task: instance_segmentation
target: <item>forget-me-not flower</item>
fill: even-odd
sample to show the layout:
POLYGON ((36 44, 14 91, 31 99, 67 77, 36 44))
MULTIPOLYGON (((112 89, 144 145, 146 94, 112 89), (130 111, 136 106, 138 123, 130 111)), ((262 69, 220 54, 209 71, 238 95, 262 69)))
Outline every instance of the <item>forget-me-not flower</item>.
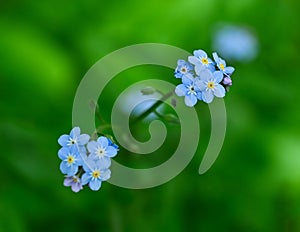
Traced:
POLYGON ((214 71, 215 67, 214 69, 213 61, 209 58, 208 57, 206 52, 202 50, 195 50, 193 53, 194 56, 189 56, 188 59, 189 62, 195 65, 195 71, 196 73, 201 71, 202 70, 206 68, 211 69, 209 70, 214 71))
POLYGON ((203 101, 207 103, 211 103, 214 97, 215 96, 221 98, 225 96, 225 88, 220 84, 221 80, 222 82, 223 76, 222 72, 218 71, 212 72, 210 70, 206 69, 206 70, 201 71, 199 79, 197 79, 196 84, 202 93, 202 97, 203 101))
POLYGON ((175 91, 176 95, 180 96, 184 96, 185 98, 184 100, 186 105, 190 107, 194 106, 197 102, 197 100, 202 100, 201 93, 199 88, 195 83, 197 79, 190 75, 191 76, 183 76, 182 79, 182 84, 178 85, 175 89, 175 91))
POLYGON ((68 176, 72 176, 76 174, 78 170, 78 166, 82 165, 83 163, 81 156, 78 151, 77 148, 73 147, 67 148, 69 147, 63 147, 58 151, 58 155, 59 157, 62 161, 60 165, 60 169, 62 173, 67 175, 68 176))
POLYGON ((71 177, 66 177, 64 180, 63 185, 67 187, 71 187, 72 191, 74 192, 78 192, 83 189, 81 182, 81 179, 79 177, 75 176, 69 176, 71 177))
POLYGON ((176 78, 181 78, 185 75, 189 73, 192 73, 193 67, 190 63, 185 61, 186 60, 178 60, 177 62, 177 66, 175 70, 174 74, 176 78))
POLYGON ((76 147, 83 146, 89 142, 90 136, 86 134, 80 134, 80 129, 79 127, 75 127, 71 130, 70 135, 63 134, 65 135, 60 136, 60 139, 59 137, 58 142, 61 146, 66 147, 76 147))
POLYGON ((216 51, 214 54, 213 52, 213 57, 215 61, 217 66, 221 72, 227 76, 229 76, 234 72, 234 68, 229 66, 228 68, 226 65, 226 64, 225 60, 221 59, 217 54, 216 51))
POLYGON ((118 150, 109 139, 103 136, 100 137, 96 140, 98 141, 90 141, 87 145, 88 151, 90 152, 90 156, 94 157, 94 159, 103 161, 101 162, 109 162, 110 158, 111 158, 117 155, 118 150))
POLYGON ((110 168, 108 164, 104 162, 101 162, 101 160, 95 160, 90 156, 89 155, 86 161, 83 165, 83 168, 85 172, 81 177, 82 185, 88 184, 90 188, 91 189, 95 191, 99 190, 102 182, 108 180, 111 175, 111 171, 107 168, 110 168))

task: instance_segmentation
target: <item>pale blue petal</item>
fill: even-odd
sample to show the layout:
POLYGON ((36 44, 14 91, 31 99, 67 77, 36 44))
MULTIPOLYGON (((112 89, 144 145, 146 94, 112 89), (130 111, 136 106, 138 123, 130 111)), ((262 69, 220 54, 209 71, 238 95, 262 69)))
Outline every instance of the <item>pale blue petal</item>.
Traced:
POLYGON ((101 172, 101 176, 100 177, 102 181, 104 181, 108 180, 111 176, 111 171, 108 169, 103 170, 99 171, 101 172))
POLYGON ((89 186, 91 190, 96 191, 100 189, 101 185, 101 181, 97 179, 93 179, 95 180, 91 180, 89 183, 89 186))
POLYGON ((178 66, 182 66, 185 65, 186 61, 184 60, 178 60, 177 63, 178 66))
POLYGON ((88 173, 84 173, 81 178, 81 182, 83 186, 84 185, 88 183, 91 179, 91 177, 88 173))
POLYGON ((73 176, 77 173, 78 169, 78 166, 73 164, 74 165, 70 165, 68 168, 68 170, 66 174, 69 176, 73 176))
POLYGON ((211 91, 205 91, 203 92, 202 93, 202 97, 203 101, 207 103, 211 103, 214 97, 213 92, 211 91))
POLYGON ((62 160, 66 159, 68 155, 69 151, 69 149, 65 147, 61 148, 58 152, 58 157, 62 160))
POLYGON ((95 141, 91 141, 87 144, 87 148, 90 153, 95 153, 97 151, 98 147, 98 143, 95 141))
POLYGON ((216 84, 214 91, 214 95, 217 97, 221 98, 225 96, 225 89, 222 85, 218 84, 216 84))
POLYGON ((88 142, 90 138, 90 136, 86 134, 83 134, 79 136, 77 141, 78 143, 78 145, 82 146, 88 143, 88 142))
POLYGON ((190 63, 195 65, 200 63, 201 65, 201 61, 197 58, 194 56, 190 56, 189 55, 188 60, 190 63))
POLYGON ((68 166, 66 162, 64 161, 63 160, 60 164, 60 169, 63 174, 67 174, 68 172, 69 167, 68 166))
POLYGON ((107 138, 103 136, 102 136, 98 138, 97 141, 103 148, 106 148, 108 146, 109 142, 107 138))
POLYGON ((220 71, 216 71, 213 73, 214 77, 216 83, 220 83, 223 79, 223 73, 220 71))
POLYGON ((185 96, 187 91, 187 89, 185 85, 183 84, 179 84, 181 85, 176 86, 175 91, 176 95, 179 96, 185 96))
POLYGON ((77 137, 80 135, 80 128, 79 127, 75 127, 71 130, 70 135, 72 138, 77 137))
POLYGON ((212 54, 215 62, 218 63, 219 63, 219 58, 216 52, 215 52, 212 54))
POLYGON ((205 69, 201 71, 199 76, 201 80, 206 81, 208 81, 213 78, 213 75, 211 71, 207 69, 205 69))
POLYGON ((197 94, 197 98, 198 100, 202 100, 202 92, 198 91, 200 92, 196 92, 197 94))
POLYGON ((66 147, 64 146, 68 146, 68 144, 70 137, 69 135, 63 135, 59 137, 58 142, 61 146, 66 147))
POLYGON ((95 162, 95 166, 100 169, 106 169, 110 167, 111 163, 111 159, 109 157, 103 156, 101 157, 100 157, 95 161, 93 162, 95 162))
POLYGON ((185 104, 190 107, 193 107, 197 102, 197 97, 194 95, 189 95, 185 96, 185 104))
POLYGON ((202 57, 207 57, 207 53, 205 51, 201 50, 196 50, 193 52, 194 56, 195 56, 199 58, 202 57))
POLYGON ((206 67, 201 63, 199 63, 195 65, 195 73, 199 76, 202 70, 206 69, 206 67))
POLYGON ((207 83, 206 85, 205 81, 201 80, 199 80, 195 82, 196 86, 198 87, 200 91, 204 91, 207 87, 207 83))
POLYGON ((115 147, 111 146, 109 146, 106 148, 106 152, 108 153, 106 153, 108 157, 112 157, 116 156, 118 151, 115 147))
POLYGON ((190 75, 186 75, 182 77, 182 83, 186 86, 188 86, 192 84, 193 82, 193 77, 190 75))
POLYGON ((226 67, 224 70, 225 73, 229 75, 231 75, 234 71, 235 69, 232 67, 226 67))

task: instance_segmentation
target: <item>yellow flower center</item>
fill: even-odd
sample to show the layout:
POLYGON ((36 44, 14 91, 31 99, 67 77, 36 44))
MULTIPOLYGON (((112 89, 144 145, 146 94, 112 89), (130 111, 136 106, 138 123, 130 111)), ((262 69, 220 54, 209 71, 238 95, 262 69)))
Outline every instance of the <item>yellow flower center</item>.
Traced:
POLYGON ((72 164, 75 160, 73 156, 69 155, 67 159, 67 162, 70 164, 72 164))
POLYGON ((98 170, 94 171, 93 170, 92 177, 96 178, 100 177, 100 171, 98 170))
POLYGON ((221 70, 224 70, 225 68, 224 64, 221 64, 219 65, 221 70))
POLYGON ((211 81, 209 83, 208 81, 207 87, 210 89, 214 89, 215 85, 215 83, 211 81))
POLYGON ((203 64, 207 65, 209 63, 207 58, 202 58, 201 61, 203 64))

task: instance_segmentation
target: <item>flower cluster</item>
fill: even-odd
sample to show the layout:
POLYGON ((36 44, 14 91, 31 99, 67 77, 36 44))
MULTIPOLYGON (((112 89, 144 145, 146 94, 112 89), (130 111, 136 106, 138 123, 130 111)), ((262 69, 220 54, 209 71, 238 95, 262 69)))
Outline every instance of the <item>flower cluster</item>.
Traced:
POLYGON ((58 139, 58 143, 63 147, 58 152, 58 156, 61 160, 60 167, 61 172, 65 175, 64 186, 70 186, 73 192, 77 192, 83 189, 83 185, 88 185, 90 189, 96 191, 100 189, 102 182, 108 180, 111 174, 109 168, 111 164, 111 158, 116 156, 119 150, 117 145, 112 142, 109 138, 103 136, 99 137, 96 141, 90 140, 90 136, 86 134, 80 134, 80 127, 74 127, 71 131, 69 135, 64 134, 58 139))
POLYGON ((211 103, 215 97, 222 98, 226 95, 224 94, 229 91, 229 88, 232 84, 231 75, 234 71, 233 67, 226 66, 226 62, 215 53, 213 53, 213 60, 208 57, 205 51, 201 50, 194 50, 193 55, 188 57, 188 61, 182 60, 178 60, 176 68, 174 74, 176 78, 180 78, 182 80, 182 84, 179 84, 175 89, 176 95, 185 97, 184 100, 186 105, 190 107, 194 106, 198 101, 203 101, 207 103, 211 103))

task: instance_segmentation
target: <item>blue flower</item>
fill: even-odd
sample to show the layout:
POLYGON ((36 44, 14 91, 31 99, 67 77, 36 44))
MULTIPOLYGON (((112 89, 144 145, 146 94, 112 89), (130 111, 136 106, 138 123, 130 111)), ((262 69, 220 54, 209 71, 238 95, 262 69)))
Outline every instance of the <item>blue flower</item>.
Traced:
POLYGON ((225 91, 224 87, 220 84, 218 84, 222 81, 223 77, 223 76, 222 72, 218 71, 212 72, 210 70, 206 69, 201 72, 200 75, 199 79, 197 79, 196 84, 202 93, 202 97, 203 101, 207 103, 211 103, 214 97, 215 96, 221 98, 225 96, 225 91))
POLYGON ((69 176, 71 177, 66 177, 63 184, 67 187, 71 186, 72 191, 74 192, 78 192, 83 189, 81 182, 81 179, 76 176, 69 176))
POLYGON ((196 73, 201 71, 202 70, 206 68, 211 69, 209 70, 214 71, 215 67, 214 69, 213 61, 209 58, 208 57, 206 52, 202 50, 195 50, 193 53, 194 56, 189 56, 188 59, 189 62, 195 65, 195 69, 196 73))
POLYGON ((82 165, 83 163, 81 156, 78 151, 77 148, 73 147, 69 148, 67 147, 63 147, 58 151, 58 155, 59 157, 62 161, 60 165, 60 169, 62 173, 67 175, 68 176, 74 176, 77 172, 78 170, 78 166, 82 165))
POLYGON ((190 107, 194 106, 197 102, 197 100, 202 100, 200 89, 198 87, 195 83, 197 79, 190 75, 191 76, 183 76, 182 79, 182 84, 178 85, 175 89, 175 91, 176 95, 181 96, 185 96, 185 98, 184 100, 186 105, 190 107))
POLYGON ((215 61, 217 66, 221 72, 227 76, 231 75, 234 71, 234 68, 232 67, 226 67, 226 63, 225 60, 221 59, 217 54, 218 53, 213 53, 213 57, 215 61))
POLYGON ((111 141, 107 138, 103 136, 100 137, 96 140, 98 141, 92 141, 87 144, 88 151, 91 153, 89 154, 95 158, 93 159, 98 159, 103 161, 101 162, 108 162, 109 159, 117 155, 118 149, 117 147, 116 149, 116 145, 114 146, 111 141))
POLYGON ((113 143, 111 139, 107 138, 108 140, 108 145, 111 146, 112 146, 118 150, 119 150, 119 146, 117 144, 113 143))
POLYGON ((66 147, 74 147, 83 146, 89 142, 90 136, 86 134, 80 134, 80 129, 79 127, 75 127, 71 130, 70 135, 67 135, 65 134, 59 137, 58 142, 61 146, 66 147))
POLYGON ((181 78, 185 75, 189 73, 192 73, 193 67, 190 63, 183 60, 178 60, 177 62, 177 66, 175 70, 174 74, 176 78, 181 78))
POLYGON ((89 155, 86 161, 83 166, 83 168, 85 172, 81 177, 82 185, 88 184, 90 188, 91 189, 95 191, 99 190, 101 186, 102 181, 106 181, 110 178, 111 172, 108 168, 110 166, 106 163, 101 162, 101 160, 95 160, 90 156, 89 155))

